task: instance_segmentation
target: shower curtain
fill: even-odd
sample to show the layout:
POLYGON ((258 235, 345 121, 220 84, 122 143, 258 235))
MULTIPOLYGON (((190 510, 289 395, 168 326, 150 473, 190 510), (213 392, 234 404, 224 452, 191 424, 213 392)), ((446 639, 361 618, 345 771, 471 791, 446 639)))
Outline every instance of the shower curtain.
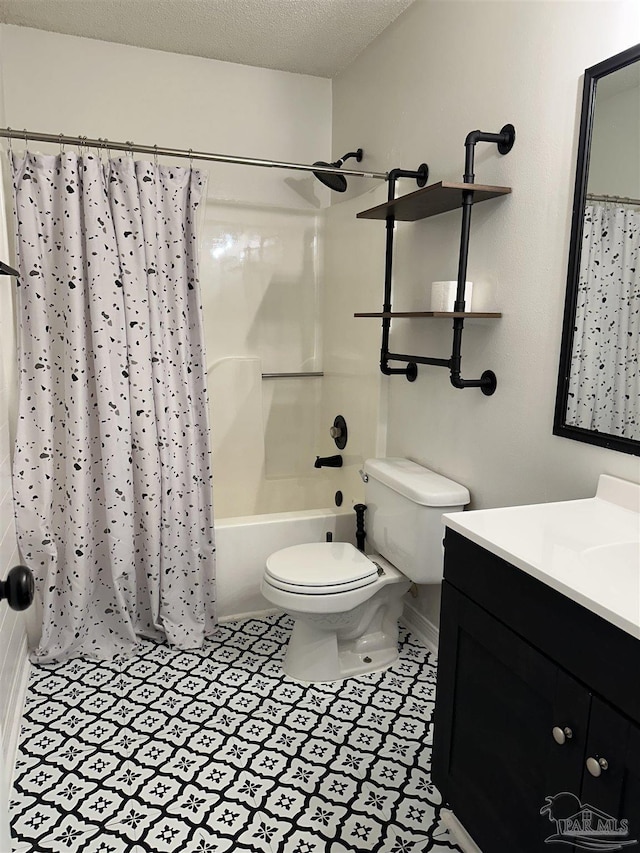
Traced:
POLYGON ((103 164, 97 156, 69 153, 53 156, 11 154, 18 257, 19 401, 13 476, 17 531, 22 556, 34 572, 43 607, 42 638, 33 658, 45 663, 83 655, 102 659, 134 651, 139 636, 163 639, 181 648, 198 647, 215 628, 214 544, 205 366, 198 279, 195 214, 206 184, 202 173, 122 157, 103 164))
POLYGON ((586 207, 585 215, 567 411, 567 424, 616 436, 640 439, 640 367, 638 358, 640 345, 640 212, 626 207, 593 204, 586 207))

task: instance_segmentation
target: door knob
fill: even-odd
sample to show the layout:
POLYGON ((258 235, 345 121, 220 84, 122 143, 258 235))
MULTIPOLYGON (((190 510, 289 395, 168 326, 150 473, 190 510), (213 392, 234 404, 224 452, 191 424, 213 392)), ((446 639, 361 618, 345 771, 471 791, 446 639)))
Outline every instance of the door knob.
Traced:
POLYGON ((552 730, 553 737, 557 744, 561 745, 565 744, 566 740, 570 740, 573 736, 572 728, 566 727, 562 728, 555 725, 552 730))
POLYGON ((0 583, 0 600, 6 599, 10 608, 17 611, 21 611, 27 609, 32 603, 34 596, 35 586, 33 576, 29 568, 22 566, 15 566, 8 572, 6 580, 0 583))
POLYGON ((599 777, 603 771, 607 770, 609 766, 608 761, 604 758, 589 757, 586 762, 587 769, 592 776, 599 777))

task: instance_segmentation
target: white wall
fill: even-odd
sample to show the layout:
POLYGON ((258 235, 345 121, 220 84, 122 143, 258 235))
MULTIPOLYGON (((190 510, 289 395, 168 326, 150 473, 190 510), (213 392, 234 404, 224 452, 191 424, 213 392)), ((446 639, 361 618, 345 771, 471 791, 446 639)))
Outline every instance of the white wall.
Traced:
MULTIPOLYGON (((415 459, 467 485, 475 508, 593 496, 601 471, 636 481, 640 478, 638 458, 552 435, 583 69, 640 41, 640 7, 635 0, 600 2, 440 2, 417 0, 334 81, 333 154, 357 143, 366 148, 368 167, 379 171, 396 166, 415 168, 425 159, 431 167, 431 181, 462 178, 465 137, 470 130, 498 131, 506 122, 514 123, 518 136, 512 152, 503 158, 492 145, 477 145, 476 181, 514 187, 512 196, 480 205, 473 213, 468 278, 475 282, 474 308, 501 310, 503 319, 467 322, 463 343, 463 377, 476 378, 488 367, 497 373, 498 390, 489 398, 476 390, 454 390, 444 369, 424 367, 413 385, 397 377, 389 378, 388 453, 415 459)), ((452 214, 398 226, 394 308, 426 307, 429 281, 456 278, 460 214, 452 214)), ((392 350, 448 358, 452 337, 448 321, 416 320, 393 324, 392 350)), ((369 310, 378 310, 382 300, 381 279, 369 281, 369 310)), ((430 618, 437 619, 437 594, 427 593, 419 605, 430 618)), ((353 268, 358 266, 350 248, 343 247, 353 268)), ((384 225, 370 239, 384 242, 384 225)), ((416 187, 404 182, 404 193, 416 187)))

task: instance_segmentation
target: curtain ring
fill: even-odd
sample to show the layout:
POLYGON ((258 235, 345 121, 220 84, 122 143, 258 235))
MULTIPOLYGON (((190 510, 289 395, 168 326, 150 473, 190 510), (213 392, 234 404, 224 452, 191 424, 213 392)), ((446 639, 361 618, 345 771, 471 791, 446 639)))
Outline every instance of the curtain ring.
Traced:
POLYGON ((157 170, 158 167, 158 148, 157 144, 154 144, 153 149, 154 147, 154 165, 157 170))
POLYGON ((27 131, 25 128, 23 131, 25 143, 25 151, 27 150, 28 146, 28 140, 27 131))
POLYGON ((127 147, 127 152, 132 159, 134 155, 133 149, 133 145, 134 145, 133 141, 126 141, 125 144, 127 147))
POLYGON ((190 147, 188 151, 189 155, 189 166, 190 170, 193 170, 193 151, 190 147))
POLYGON ((60 151, 60 155, 64 155, 65 151, 65 144, 63 140, 64 134, 60 132, 59 137, 60 151))
POLYGON ((9 127, 7 127, 8 137, 8 151, 11 155, 12 153, 12 129, 9 127))

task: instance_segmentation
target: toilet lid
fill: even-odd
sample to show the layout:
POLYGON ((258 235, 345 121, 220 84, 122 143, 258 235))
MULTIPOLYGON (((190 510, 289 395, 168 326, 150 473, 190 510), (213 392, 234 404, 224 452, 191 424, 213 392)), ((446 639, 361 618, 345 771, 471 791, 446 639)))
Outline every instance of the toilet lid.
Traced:
POLYGON ((265 577, 270 584, 280 589, 311 594, 327 594, 361 588, 375 582, 378 578, 377 566, 361 552, 349 543, 333 542, 329 543, 310 543, 289 547, 276 552, 267 559, 265 577))

